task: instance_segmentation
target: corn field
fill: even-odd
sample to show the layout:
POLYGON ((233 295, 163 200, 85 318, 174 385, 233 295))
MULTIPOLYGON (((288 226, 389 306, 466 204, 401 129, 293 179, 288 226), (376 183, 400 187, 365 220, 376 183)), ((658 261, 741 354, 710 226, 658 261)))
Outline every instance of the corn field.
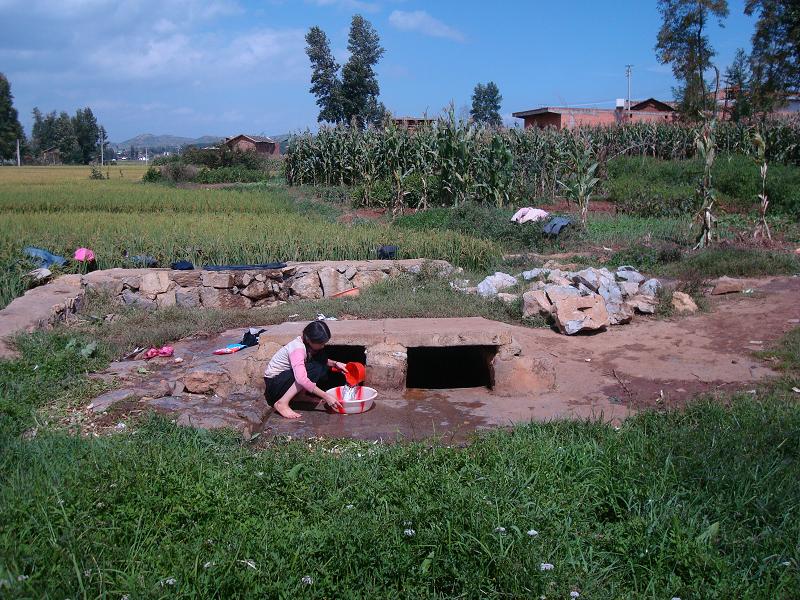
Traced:
MULTIPOLYGON (((343 127, 321 129, 316 135, 310 133, 294 136, 290 141, 285 166, 287 182, 291 185, 358 186, 363 205, 382 205, 396 213, 409 206, 423 209, 431 205, 457 205, 469 200, 501 206, 515 199, 557 195, 560 182, 571 175, 572 167, 569 158, 578 140, 588 140, 595 157, 601 162, 621 155, 654 157, 669 160, 694 158, 697 128, 671 124, 635 124, 618 127, 581 128, 574 130, 507 129, 500 130, 471 125, 455 119, 447 119, 410 131, 390 126, 382 130, 370 129, 364 131, 343 127)), ((800 120, 769 122, 753 126, 723 122, 717 127, 717 151, 721 154, 754 154, 753 135, 757 132, 765 139, 769 162, 800 164, 800 120)))

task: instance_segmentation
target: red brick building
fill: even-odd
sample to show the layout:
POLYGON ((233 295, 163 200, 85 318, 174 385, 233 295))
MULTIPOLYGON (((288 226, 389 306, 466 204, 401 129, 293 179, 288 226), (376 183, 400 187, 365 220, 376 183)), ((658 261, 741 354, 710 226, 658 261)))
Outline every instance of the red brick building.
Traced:
POLYGON ((584 126, 609 126, 627 123, 650 122, 671 122, 675 120, 677 114, 674 107, 664 102, 651 98, 632 105, 628 111, 621 107, 615 109, 593 108, 547 107, 532 110, 513 113, 514 117, 523 119, 525 128, 537 127, 539 128, 554 127, 558 129, 568 129, 584 126))
POLYGON ((245 152, 248 151, 254 151, 260 154, 275 156, 280 156, 280 144, 268 137, 242 134, 230 138, 226 138, 224 143, 232 150, 245 152))

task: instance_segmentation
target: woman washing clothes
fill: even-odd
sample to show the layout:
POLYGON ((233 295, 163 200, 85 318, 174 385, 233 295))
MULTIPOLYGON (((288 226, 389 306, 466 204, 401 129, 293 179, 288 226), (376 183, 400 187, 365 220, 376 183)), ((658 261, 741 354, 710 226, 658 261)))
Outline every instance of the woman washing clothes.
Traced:
POLYGON ((290 403, 302 390, 318 397, 330 407, 336 409, 341 408, 341 403, 333 396, 315 385, 332 368, 344 369, 346 365, 328 359, 324 349, 331 336, 330 329, 324 321, 313 321, 304 328, 302 334, 284 346, 272 357, 265 371, 265 396, 269 405, 274 407, 279 414, 288 419, 295 419, 302 416, 290 408, 290 403))

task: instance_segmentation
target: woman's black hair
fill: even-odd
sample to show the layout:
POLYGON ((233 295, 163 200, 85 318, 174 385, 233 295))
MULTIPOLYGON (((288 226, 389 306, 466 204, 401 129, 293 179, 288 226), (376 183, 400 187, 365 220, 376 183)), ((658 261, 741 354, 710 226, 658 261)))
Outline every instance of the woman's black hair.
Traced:
POLYGON ((329 327, 324 321, 319 320, 317 321, 313 321, 306 326, 303 331, 303 339, 309 342, 326 344, 330 339, 331 333, 329 327))

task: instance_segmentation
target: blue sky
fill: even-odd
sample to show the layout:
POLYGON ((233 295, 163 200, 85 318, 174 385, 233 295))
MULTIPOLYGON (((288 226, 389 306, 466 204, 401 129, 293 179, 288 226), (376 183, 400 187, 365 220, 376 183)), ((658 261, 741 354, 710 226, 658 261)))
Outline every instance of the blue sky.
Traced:
MULTIPOLYGON (((355 0, 0 0, 0 71, 8 75, 23 124, 29 132, 32 107, 72 111, 88 104, 106 127, 113 142, 141 133, 170 134, 194 137, 206 134, 227 135, 239 132, 277 134, 316 126, 317 109, 309 90, 310 67, 304 52, 304 34, 311 25, 320 25, 328 34, 339 62, 346 60, 347 33, 351 16, 357 12, 372 21, 387 51, 378 68, 382 102, 396 115, 437 114, 452 101, 458 111, 468 106, 475 83, 495 80, 504 98, 502 113, 512 123, 510 113, 546 105, 613 105, 615 98, 626 96, 625 63, 634 64, 632 96, 671 99, 674 82, 669 68, 658 64, 653 49, 660 22, 655 1, 585 0, 566 2, 531 0, 485 1, 355 0)), ((721 70, 729 63, 738 47, 749 48, 754 20, 743 15, 743 0, 730 0, 731 14, 722 30, 714 25, 709 32, 721 70)))

